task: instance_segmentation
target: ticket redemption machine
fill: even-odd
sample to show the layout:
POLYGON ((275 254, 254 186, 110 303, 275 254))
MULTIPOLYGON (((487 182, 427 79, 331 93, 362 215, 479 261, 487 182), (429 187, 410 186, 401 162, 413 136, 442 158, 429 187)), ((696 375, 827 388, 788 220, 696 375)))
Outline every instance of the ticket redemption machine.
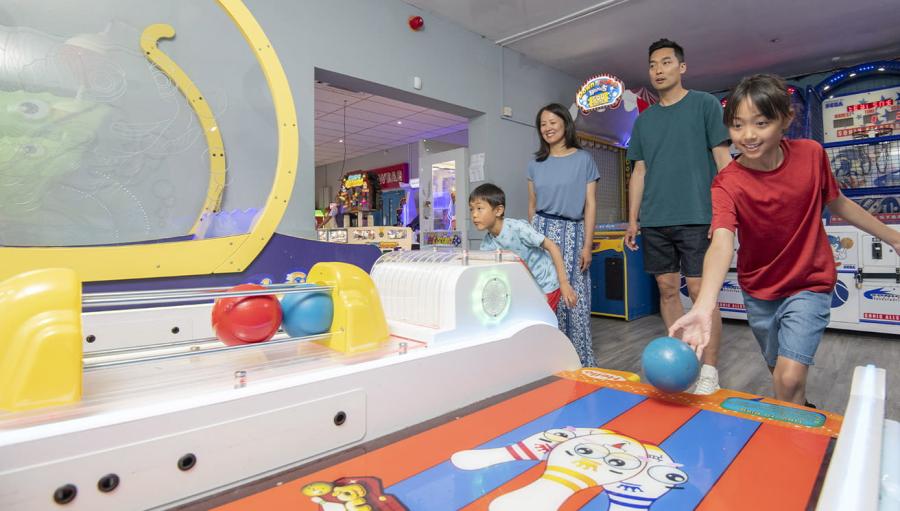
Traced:
POLYGON ((468 177, 465 173, 468 160, 468 151, 465 147, 427 155, 420 158, 419 196, 420 234, 420 247, 458 247, 467 248, 468 200, 468 177))
MULTIPOLYGON (((860 205, 878 219, 896 230, 900 230, 900 64, 891 61, 866 63, 836 73, 825 79, 813 89, 820 105, 822 142, 830 164, 843 194, 860 205)), ((826 213, 826 230, 835 258, 839 280, 832 299, 832 327, 856 330, 900 334, 900 258, 890 245, 848 224, 845 219, 826 213)))

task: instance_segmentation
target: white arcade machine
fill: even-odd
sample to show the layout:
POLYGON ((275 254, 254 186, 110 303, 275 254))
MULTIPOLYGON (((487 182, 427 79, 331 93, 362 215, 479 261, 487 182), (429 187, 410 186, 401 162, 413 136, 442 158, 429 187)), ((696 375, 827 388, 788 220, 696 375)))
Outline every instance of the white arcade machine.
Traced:
POLYGON ((80 283, 71 270, 37 270, 0 282, 0 366, 0 509, 7 511, 45 509, 88 510, 169 508, 363 443, 580 365, 570 341, 557 329, 557 320, 527 269, 508 253, 426 252, 390 252, 377 261, 371 275, 344 263, 318 263, 307 276, 312 288, 281 286, 242 294, 329 292, 335 316, 329 333, 293 338, 283 333, 266 342, 225 347, 210 329, 211 296, 236 296, 219 289, 207 289, 80 296, 80 283), (82 306, 120 307, 115 311, 81 313, 82 306), (181 341, 170 341, 177 328, 181 341), (126 309, 139 304, 157 308, 126 309))

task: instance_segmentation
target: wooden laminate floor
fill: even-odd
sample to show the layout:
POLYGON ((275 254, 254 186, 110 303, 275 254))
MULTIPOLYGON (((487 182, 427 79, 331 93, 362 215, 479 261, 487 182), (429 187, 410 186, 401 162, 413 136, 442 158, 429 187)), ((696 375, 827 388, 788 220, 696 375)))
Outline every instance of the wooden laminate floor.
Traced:
MULTIPOLYGON (((820 408, 840 414, 845 412, 854 366, 872 363, 887 370, 887 395, 886 418, 900 421, 900 336, 832 330, 827 330, 818 349, 814 365, 810 370, 807 385, 808 400, 820 408)), ((660 315, 652 315, 630 322, 617 319, 592 317, 592 330, 595 354, 599 367, 623 370, 641 373, 640 359, 643 349, 650 340, 667 334, 660 315)), ((772 380, 757 343, 745 321, 725 320, 723 338, 718 369, 721 387, 773 397, 772 380)))

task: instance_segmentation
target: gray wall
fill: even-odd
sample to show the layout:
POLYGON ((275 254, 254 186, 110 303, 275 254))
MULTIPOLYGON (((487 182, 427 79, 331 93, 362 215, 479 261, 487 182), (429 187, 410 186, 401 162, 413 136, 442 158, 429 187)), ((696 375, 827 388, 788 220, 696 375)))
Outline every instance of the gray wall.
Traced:
MULTIPOLYGON (((181 95, 146 60, 137 43, 142 30, 154 22, 174 25, 177 36, 159 45, 193 79, 212 108, 224 143, 228 169, 223 206, 227 210, 257 208, 265 203, 275 166, 276 134, 271 98, 253 54, 228 16, 213 2, 95 0, 88 10, 79 2, 10 0, 0 5, 0 33, 20 58, 0 66, 0 93, 12 101, 19 95, 52 92, 69 101, 86 79, 106 86, 113 76, 116 94, 85 88, 96 107, 112 112, 101 126, 67 126, 75 133, 98 131, 89 148, 103 151, 65 154, 80 166, 58 164, 47 183, 32 176, 31 195, 42 193, 25 212, 2 207, 14 201, 0 201, 0 220, 5 226, 2 233, 21 233, 10 244, 92 244, 153 239, 184 234, 197 218, 209 178, 207 148, 195 116, 181 95), (58 50, 74 37, 98 49, 91 57, 102 73, 87 67, 70 72, 75 63, 58 50)), ((397 0, 245 0, 276 49, 291 84, 300 130, 300 152, 295 189, 279 231, 287 234, 313 236, 315 197, 319 194, 314 165, 314 78, 328 72, 358 79, 395 93, 395 99, 446 107, 470 118, 469 153, 486 153, 486 177, 507 189, 510 216, 524 217, 527 211, 525 168, 538 142, 531 122, 537 109, 547 102, 571 103, 578 80, 501 48, 475 33, 397 0), (410 15, 423 15, 427 26, 419 33, 406 27, 410 15), (500 117, 503 105, 513 108, 512 120, 500 117), (422 79, 422 91, 412 89, 415 75, 422 79)))
POLYGON ((485 113, 471 119, 469 127, 469 153, 486 153, 486 178, 503 185, 509 196, 509 216, 524 217, 527 211, 526 166, 537 144, 537 135, 531 124, 537 109, 544 104, 555 101, 570 104, 579 83, 575 78, 527 59, 459 26, 397 0, 363 0, 294 2, 249 0, 247 4, 269 36, 283 63, 291 83, 297 108, 301 138, 301 148, 297 182, 288 211, 279 228, 280 232, 297 235, 311 235, 316 188, 313 151, 314 111, 314 79, 316 67, 485 113), (405 25, 410 15, 423 15, 426 25, 422 32, 413 32, 405 25), (503 119, 500 115, 504 104, 513 108, 513 120, 503 119), (422 78, 423 87, 420 92, 412 88, 414 75, 422 78))

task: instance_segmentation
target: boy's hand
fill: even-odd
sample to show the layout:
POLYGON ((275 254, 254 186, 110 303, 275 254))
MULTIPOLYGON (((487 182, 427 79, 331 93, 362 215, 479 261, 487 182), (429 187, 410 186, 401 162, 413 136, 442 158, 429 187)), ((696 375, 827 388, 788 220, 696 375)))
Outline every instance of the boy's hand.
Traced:
POLYGON ((638 249, 638 245, 636 243, 636 238, 638 231, 638 227, 637 223, 629 223, 625 235, 624 242, 627 248, 633 251, 638 249))
POLYGON ((572 308, 576 305, 578 297, 576 293, 572 287, 568 282, 560 283, 560 288, 561 294, 563 301, 568 308, 572 308))
POLYGON ((580 272, 584 272, 588 270, 592 261, 592 247, 583 247, 581 251, 580 268, 580 272))
POLYGON ((711 333, 712 319, 712 312, 702 312, 696 309, 692 310, 677 320, 670 328, 668 332, 668 336, 679 338, 688 344, 695 352, 700 360, 702 355, 704 349, 709 342, 711 333))

